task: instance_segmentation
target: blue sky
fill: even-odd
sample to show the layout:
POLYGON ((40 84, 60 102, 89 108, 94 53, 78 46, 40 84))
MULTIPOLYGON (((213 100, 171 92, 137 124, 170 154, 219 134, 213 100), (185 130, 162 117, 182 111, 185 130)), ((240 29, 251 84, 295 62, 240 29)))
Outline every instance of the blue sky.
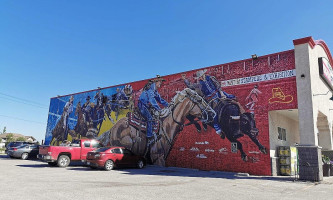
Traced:
POLYGON ((264 55, 294 48, 292 40, 313 35, 313 39, 323 39, 329 48, 333 48, 333 1, 252 1, 193 0, 173 1, 106 1, 60 0, 54 1, 34 0, 22 1, 0 0, 0 130, 7 126, 7 132, 11 132, 35 136, 40 142, 45 135, 50 98, 59 95, 63 95, 155 77, 156 74, 166 75, 208 66, 250 58, 251 54, 264 55))

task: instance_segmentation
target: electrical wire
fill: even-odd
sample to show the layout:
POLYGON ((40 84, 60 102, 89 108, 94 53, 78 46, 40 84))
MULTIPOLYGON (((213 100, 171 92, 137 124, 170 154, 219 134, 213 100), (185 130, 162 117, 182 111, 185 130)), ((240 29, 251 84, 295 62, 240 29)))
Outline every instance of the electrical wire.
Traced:
POLYGON ((46 123, 38 122, 39 121, 28 120, 20 118, 9 116, 5 115, 1 115, 0 113, 0 117, 4 117, 14 119, 23 121, 36 123, 44 125, 46 125, 46 123))
POLYGON ((8 97, 4 97, 0 96, 0 98, 15 102, 24 104, 40 108, 44 109, 48 109, 48 107, 42 104, 32 101, 24 99, 17 97, 16 97, 2 93, 0 91, 0 95, 6 96, 8 97), (8 98, 9 97, 11 98, 8 98))

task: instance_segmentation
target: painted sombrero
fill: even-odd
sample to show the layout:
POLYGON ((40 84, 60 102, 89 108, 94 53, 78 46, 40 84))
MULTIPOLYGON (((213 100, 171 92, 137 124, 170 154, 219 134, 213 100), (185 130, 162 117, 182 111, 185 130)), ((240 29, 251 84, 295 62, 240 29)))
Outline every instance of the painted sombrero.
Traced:
POLYGON ((269 102, 270 104, 275 103, 289 103, 293 101, 293 96, 291 95, 286 95, 288 96, 284 95, 284 94, 280 88, 273 88, 272 91, 272 96, 269 100, 269 102))

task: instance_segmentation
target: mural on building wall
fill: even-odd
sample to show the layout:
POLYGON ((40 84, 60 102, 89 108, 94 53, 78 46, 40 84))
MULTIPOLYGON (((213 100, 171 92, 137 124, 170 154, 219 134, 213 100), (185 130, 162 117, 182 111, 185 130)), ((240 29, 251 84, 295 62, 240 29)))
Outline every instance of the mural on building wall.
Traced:
POLYGON ((211 170, 219 170, 241 172, 262 175, 270 175, 271 169, 269 151, 268 110, 276 110, 297 108, 295 72, 294 65, 294 51, 287 51, 253 60, 248 60, 172 75, 106 88, 51 99, 45 144, 58 145, 65 140, 85 137, 98 139, 105 145, 118 145, 127 147, 137 154, 145 155, 150 163, 165 166, 173 166, 211 170))

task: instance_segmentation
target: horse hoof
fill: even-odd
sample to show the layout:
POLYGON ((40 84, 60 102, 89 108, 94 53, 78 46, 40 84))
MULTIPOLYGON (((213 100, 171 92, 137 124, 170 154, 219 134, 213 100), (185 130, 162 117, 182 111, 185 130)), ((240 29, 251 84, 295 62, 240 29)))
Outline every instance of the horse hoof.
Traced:
POLYGON ((242 155, 241 157, 244 162, 247 162, 248 160, 248 159, 247 155, 242 155))
POLYGON ((225 134, 222 132, 221 131, 220 137, 223 139, 225 139, 225 134))
POLYGON ((263 154, 267 154, 267 151, 265 147, 259 149, 263 154))

